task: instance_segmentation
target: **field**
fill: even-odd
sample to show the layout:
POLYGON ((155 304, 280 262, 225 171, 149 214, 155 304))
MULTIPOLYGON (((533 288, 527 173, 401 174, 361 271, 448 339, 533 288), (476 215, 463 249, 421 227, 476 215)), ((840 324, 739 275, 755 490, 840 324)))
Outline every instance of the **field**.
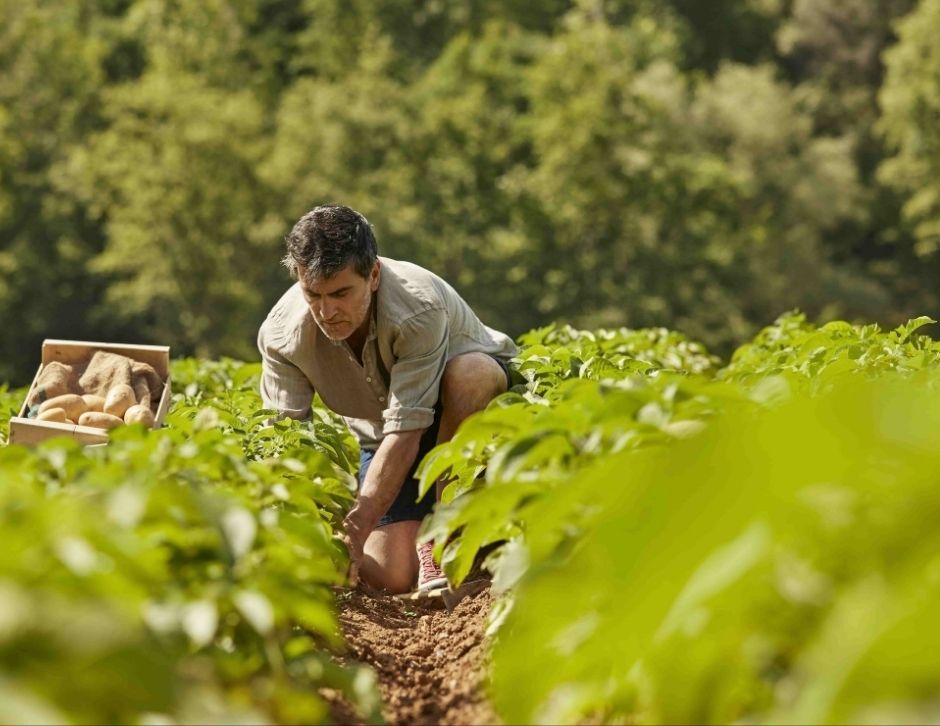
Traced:
MULTIPOLYGON (((421 477, 426 488, 447 471, 453 480, 426 528, 454 585, 485 571, 492 585, 449 612, 348 590, 344 585, 346 557, 336 531, 355 494, 356 445, 339 420, 319 406, 313 422, 269 422, 256 391, 259 365, 231 360, 173 362, 174 400, 164 428, 151 433, 135 425, 116 431, 108 447, 89 449, 58 439, 34 449, 0 447, 0 723, 461 722, 496 719, 509 723, 937 722, 940 718, 940 527, 940 346, 919 329, 934 321, 922 317, 894 330, 836 322, 819 327, 788 313, 723 362, 677 332, 660 329, 580 331, 556 325, 528 333, 514 365, 517 385, 425 458, 421 477)), ((25 391, 0 389, 0 443, 25 391)))

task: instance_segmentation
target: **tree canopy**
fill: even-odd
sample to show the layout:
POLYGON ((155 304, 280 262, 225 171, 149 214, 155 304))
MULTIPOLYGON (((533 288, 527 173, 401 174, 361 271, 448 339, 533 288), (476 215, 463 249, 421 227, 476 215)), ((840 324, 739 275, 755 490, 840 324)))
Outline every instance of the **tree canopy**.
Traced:
POLYGON ((340 202, 361 210, 374 226, 382 254, 410 259, 447 277, 490 325, 515 335, 552 321, 586 325, 676 327, 723 353, 787 309, 800 308, 812 318, 874 319, 888 326, 936 307, 940 251, 940 79, 940 0, 728 0, 705 4, 679 0, 576 0, 425 3, 414 0, 141 0, 0 2, 0 315, 7 331, 0 343, 0 380, 28 382, 44 336, 170 344, 176 354, 253 356, 254 334, 267 309, 290 282, 278 264, 284 236, 298 217, 318 202, 340 202))

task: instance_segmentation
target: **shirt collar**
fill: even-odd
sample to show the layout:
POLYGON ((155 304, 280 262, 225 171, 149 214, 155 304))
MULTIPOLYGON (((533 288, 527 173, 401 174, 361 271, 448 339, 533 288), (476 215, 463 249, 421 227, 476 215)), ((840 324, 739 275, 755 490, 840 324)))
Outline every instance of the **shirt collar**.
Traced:
POLYGON ((373 295, 373 296, 369 314, 370 321, 369 330, 367 334, 366 342, 373 340, 377 337, 377 318, 378 296, 377 290, 373 295))

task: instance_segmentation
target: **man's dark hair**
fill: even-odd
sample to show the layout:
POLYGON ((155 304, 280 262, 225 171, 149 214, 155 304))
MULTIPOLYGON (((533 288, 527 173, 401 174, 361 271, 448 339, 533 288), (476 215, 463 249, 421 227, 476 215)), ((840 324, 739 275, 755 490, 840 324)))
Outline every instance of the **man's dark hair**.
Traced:
POLYGON ((377 244, 370 225, 364 216, 348 207, 339 205, 316 206, 299 220, 285 239, 287 252, 282 261, 293 277, 297 277, 297 265, 303 266, 309 278, 330 278, 352 263, 356 272, 366 279, 369 275, 377 258, 377 244))

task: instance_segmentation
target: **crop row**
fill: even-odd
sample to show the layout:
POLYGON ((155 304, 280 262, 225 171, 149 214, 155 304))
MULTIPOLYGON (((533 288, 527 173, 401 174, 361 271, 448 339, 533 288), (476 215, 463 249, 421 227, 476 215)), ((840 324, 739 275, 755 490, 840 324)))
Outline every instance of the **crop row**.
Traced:
MULTIPOLYGON (((678 333, 661 329, 584 331, 554 326, 529 333, 513 366, 517 385, 426 458, 421 474, 426 488, 443 474, 453 479, 423 535, 434 540, 453 583, 484 560, 499 596, 491 618, 493 701, 507 722, 662 722, 936 720, 935 685, 940 674, 937 609, 940 496, 940 346, 918 332, 926 317, 892 331, 837 322, 817 328, 796 314, 785 316, 737 351, 727 366, 678 333)), ((257 395, 258 364, 185 360, 173 362, 174 402, 163 429, 151 433, 135 425, 115 432, 108 447, 84 448, 62 439, 32 449, 0 447, 0 522, 7 544, 0 556, 0 721, 177 722, 233 720, 315 723, 330 718, 323 689, 339 690, 368 722, 382 718, 372 671, 336 664, 341 647, 332 588, 341 584, 347 559, 334 534, 354 495, 355 443, 339 420, 318 405, 312 422, 271 422, 257 395)), ((23 392, 0 390, 0 437, 23 392)))
POLYGON ((692 344, 664 331, 535 331, 518 361, 523 381, 488 411, 465 423, 451 442, 430 452, 422 471, 425 487, 448 470, 454 479, 423 535, 435 541, 448 575, 459 582, 483 556, 501 596, 492 620, 494 702, 507 722, 903 722, 936 720, 940 539, 935 525, 940 507, 940 346, 916 331, 931 320, 921 318, 892 331, 834 322, 817 329, 797 314, 782 317, 720 368, 692 344), (635 349, 640 335, 650 342, 645 351, 635 349))
MULTIPOLYGON (((349 462, 355 460, 355 445, 341 424, 320 408, 313 423, 281 422, 271 425, 256 393, 259 365, 183 360, 173 363, 174 385, 179 389, 163 429, 153 432, 136 425, 114 431, 109 446, 84 449, 66 438, 49 441, 33 450, 12 446, 0 450, 0 524, 5 540, 0 566, 0 722, 178 723, 257 722, 316 723, 329 719, 323 688, 341 691, 369 722, 382 720, 373 672, 365 667, 340 667, 332 656, 343 647, 334 612, 333 587, 342 583, 347 555, 334 539, 335 527, 352 500, 355 485, 349 462)), ((4 413, 23 399, 18 391, 4 397, 4 413)))

